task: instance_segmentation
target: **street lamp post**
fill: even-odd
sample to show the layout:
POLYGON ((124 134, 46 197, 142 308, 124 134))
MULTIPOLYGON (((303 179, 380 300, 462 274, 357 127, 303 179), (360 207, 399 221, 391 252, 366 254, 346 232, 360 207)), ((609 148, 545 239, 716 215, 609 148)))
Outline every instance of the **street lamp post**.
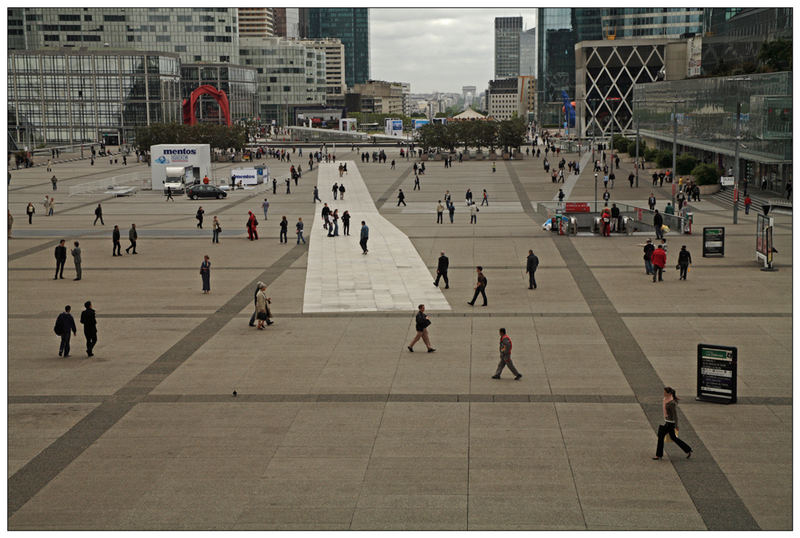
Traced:
POLYGON ((738 224, 738 191, 740 170, 739 169, 739 154, 741 142, 740 143, 741 115, 741 102, 737 102, 737 121, 736 126, 735 149, 734 176, 734 192, 733 215, 733 224, 738 224))
POLYGON ((80 147, 81 153, 81 159, 85 158, 84 157, 84 118, 83 111, 84 113, 83 91, 79 89, 78 94, 80 105, 80 112, 81 126, 80 135, 81 149, 80 147))
POLYGON ((636 130, 635 161, 634 165, 635 169, 635 183, 637 189, 639 186, 639 169, 640 165, 639 156, 639 110, 637 106, 637 100, 634 100, 634 113, 636 120, 636 130))
POLYGON ((598 196, 597 191, 598 187, 597 183, 598 179, 598 173, 594 171, 594 209, 595 213, 597 210, 597 206, 598 196))
MULTIPOLYGON (((666 102, 673 104, 673 148, 672 171, 671 178, 673 186, 675 186, 677 149, 677 104, 687 102, 684 100, 670 100, 666 102)), ((671 201, 673 208, 675 204, 675 191, 672 187, 671 201)))

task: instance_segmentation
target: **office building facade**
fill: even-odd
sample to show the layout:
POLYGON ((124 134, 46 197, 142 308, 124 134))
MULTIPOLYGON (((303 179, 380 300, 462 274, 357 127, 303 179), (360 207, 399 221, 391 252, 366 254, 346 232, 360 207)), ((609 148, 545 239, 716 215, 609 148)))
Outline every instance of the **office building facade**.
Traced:
MULTIPOLYGON (((107 47, 117 49, 133 49, 177 53, 183 62, 205 62, 238 63, 238 33, 236 8, 132 8, 106 7, 76 8, 71 7, 43 8, 23 8, 24 21, 21 27, 15 21, 13 30, 22 30, 22 36, 17 35, 8 45, 22 46, 26 50, 53 48, 107 47)), ((18 12, 9 13, 9 22, 19 20, 18 12)))
POLYGON ((779 40, 792 40, 793 26, 792 18, 793 12, 791 8, 709 8, 704 10, 704 28, 705 32, 702 45, 702 73, 707 75, 724 74, 731 72, 755 72, 760 66, 759 54, 764 43, 779 40))
MULTIPOLYGON (((181 95, 186 98, 201 85, 210 85, 225 92, 229 101, 230 115, 232 121, 252 120, 258 115, 257 72, 256 68, 224 64, 201 64, 182 64, 180 68, 181 78, 181 95)), ((209 96, 200 96, 197 114, 198 122, 224 123, 224 117, 216 100, 209 96)))
POLYGON ((507 120, 518 117, 527 122, 529 113, 535 111, 536 87, 536 78, 531 76, 521 76, 490 81, 486 94, 487 98, 488 116, 498 121, 507 120))
POLYGON ((522 76, 537 76, 536 67, 536 28, 531 28, 520 33, 520 67, 519 74, 522 76))
POLYGON ((240 37, 271 37, 275 35, 274 30, 274 19, 273 8, 261 7, 248 7, 244 8, 238 8, 238 32, 240 37))
POLYGON ((326 96, 343 95, 347 89, 345 79, 345 47, 339 39, 331 38, 319 38, 302 40, 303 44, 316 50, 323 52, 325 56, 325 64, 326 96))
POLYGON ((325 52, 297 41, 280 38, 242 38, 239 51, 242 65, 255 68, 257 73, 259 110, 258 116, 262 121, 275 120, 278 125, 290 125, 295 117, 294 110, 296 106, 321 105, 325 103, 326 85, 325 62, 325 52))
POLYGON ((307 8, 305 15, 308 38, 338 38, 345 46, 345 82, 348 87, 367 82, 370 77, 369 14, 368 8, 307 8))
POLYGON ((494 39, 494 75, 495 79, 500 79, 510 77, 517 77, 520 73, 520 34, 522 31, 523 17, 496 17, 494 21, 495 26, 494 39))
POLYGON ((164 122, 181 122, 180 60, 177 54, 157 51, 141 51, 104 49, 49 48, 35 51, 9 51, 8 60, 8 132, 18 146, 70 144, 103 141, 113 145, 133 140, 135 127, 164 122))
POLYGON ((703 8, 603 8, 601 18, 604 38, 611 39, 646 38, 667 38, 676 39, 690 35, 701 34, 703 26, 703 8))

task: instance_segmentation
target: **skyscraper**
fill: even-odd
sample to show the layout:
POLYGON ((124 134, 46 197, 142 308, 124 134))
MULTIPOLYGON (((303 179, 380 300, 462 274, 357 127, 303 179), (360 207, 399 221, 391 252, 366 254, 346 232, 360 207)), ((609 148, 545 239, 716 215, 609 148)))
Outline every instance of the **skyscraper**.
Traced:
POLYGON ((365 82, 370 79, 369 28, 369 13, 368 8, 308 8, 306 15, 308 30, 307 38, 319 38, 330 37, 340 39, 345 47, 345 80, 348 87, 365 82))
POLYGON ((520 76, 536 76, 536 28, 531 28, 520 33, 520 76))
POLYGON ((270 37, 274 35, 274 9, 263 7, 249 7, 245 8, 238 8, 238 32, 240 37, 270 37))
POLYGON ((616 39, 636 37, 673 38, 678 38, 685 34, 701 34, 703 25, 703 8, 602 8, 602 28, 605 36, 612 36, 616 39))
POLYGON ((523 19, 520 15, 519 17, 495 17, 495 54, 494 58, 495 70, 494 68, 495 79, 500 79, 510 77, 517 77, 520 73, 520 34, 522 30, 523 19))

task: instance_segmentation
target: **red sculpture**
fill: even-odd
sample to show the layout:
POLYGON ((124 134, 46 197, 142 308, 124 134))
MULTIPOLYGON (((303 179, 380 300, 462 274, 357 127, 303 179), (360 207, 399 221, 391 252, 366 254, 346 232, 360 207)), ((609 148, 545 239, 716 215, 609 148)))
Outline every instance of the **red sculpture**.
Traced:
POLYGON ((197 121, 195 109, 200 96, 205 95, 210 95, 216 100, 222 111, 227 126, 231 125, 229 101, 225 92, 210 85, 202 85, 192 92, 189 99, 182 100, 183 124, 195 125, 197 121))

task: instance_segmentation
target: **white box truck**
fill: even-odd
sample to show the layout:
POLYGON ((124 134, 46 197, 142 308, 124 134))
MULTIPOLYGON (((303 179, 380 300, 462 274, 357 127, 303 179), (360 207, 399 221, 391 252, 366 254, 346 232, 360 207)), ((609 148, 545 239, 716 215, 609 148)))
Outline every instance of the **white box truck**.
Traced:
POLYGON ((210 146, 206 144, 163 144, 150 147, 152 180, 151 189, 156 190, 166 190, 168 183, 174 192, 181 192, 185 189, 185 185, 193 183, 211 174, 210 146))

